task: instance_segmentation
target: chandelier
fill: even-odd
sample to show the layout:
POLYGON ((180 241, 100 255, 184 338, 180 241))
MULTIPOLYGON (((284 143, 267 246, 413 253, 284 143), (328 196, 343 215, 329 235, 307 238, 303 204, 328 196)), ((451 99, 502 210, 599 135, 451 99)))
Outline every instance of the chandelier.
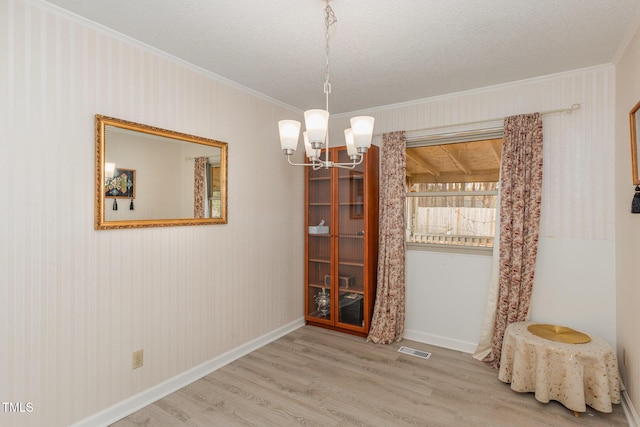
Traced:
POLYGON ((352 162, 346 163, 333 162, 329 158, 329 141, 328 130, 329 108, 329 95, 331 91, 331 85, 329 81, 329 50, 330 28, 337 20, 328 0, 324 0, 326 5, 324 9, 325 23, 325 80, 324 84, 325 104, 325 109, 312 109, 304 112, 305 125, 306 129, 303 133, 305 150, 309 163, 293 163, 290 158, 294 153, 298 144, 301 122, 294 120, 282 120, 278 122, 281 147, 290 165, 311 167, 315 170, 322 168, 338 167, 352 169, 363 161, 363 156, 370 148, 373 130, 374 118, 369 116, 358 116, 350 119, 351 128, 344 130, 347 153, 352 162), (323 149, 325 160, 322 159, 323 149))

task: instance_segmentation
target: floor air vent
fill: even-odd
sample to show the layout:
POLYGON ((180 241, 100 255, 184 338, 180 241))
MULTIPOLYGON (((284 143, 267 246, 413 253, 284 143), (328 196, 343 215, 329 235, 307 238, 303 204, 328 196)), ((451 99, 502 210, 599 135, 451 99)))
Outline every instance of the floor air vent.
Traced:
POLYGON ((424 351, 418 350, 411 348, 403 346, 401 346, 398 350, 398 352, 418 357, 424 359, 428 359, 431 355, 431 353, 424 351))

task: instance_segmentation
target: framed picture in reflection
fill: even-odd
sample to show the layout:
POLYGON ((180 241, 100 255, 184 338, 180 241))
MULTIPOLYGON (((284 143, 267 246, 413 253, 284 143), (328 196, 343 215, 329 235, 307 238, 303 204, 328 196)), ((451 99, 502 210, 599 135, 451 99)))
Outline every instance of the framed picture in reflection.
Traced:
POLYGON ((135 195, 136 187, 135 183, 136 177, 136 173, 135 169, 118 168, 114 170, 112 177, 105 177, 104 196, 111 198, 126 198, 135 199, 135 195))

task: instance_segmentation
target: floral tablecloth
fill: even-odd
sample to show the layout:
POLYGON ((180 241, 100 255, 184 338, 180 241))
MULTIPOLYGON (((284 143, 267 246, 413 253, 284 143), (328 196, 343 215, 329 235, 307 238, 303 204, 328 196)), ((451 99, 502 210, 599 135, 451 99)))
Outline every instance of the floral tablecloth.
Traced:
POLYGON ((517 322, 509 325, 506 330, 503 342, 499 375, 500 380, 511 385, 511 389, 518 392, 534 392, 537 400, 544 403, 554 400, 561 402, 567 408, 577 412, 585 412, 588 405, 598 411, 607 413, 612 411, 612 404, 620 404, 620 387, 618 365, 615 353, 608 343, 602 339, 589 334, 591 341, 583 344, 570 344, 558 342, 539 337, 528 331, 527 326, 534 322, 517 322))

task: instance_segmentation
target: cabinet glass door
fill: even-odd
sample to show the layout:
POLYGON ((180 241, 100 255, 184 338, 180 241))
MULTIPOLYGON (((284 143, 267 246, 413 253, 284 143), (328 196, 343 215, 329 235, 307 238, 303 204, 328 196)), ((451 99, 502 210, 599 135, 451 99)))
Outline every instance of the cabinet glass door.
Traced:
POLYGON ((307 235, 307 257, 308 261, 307 270, 307 281, 308 285, 306 307, 307 316, 318 320, 331 321, 331 301, 332 297, 331 290, 331 218, 331 169, 325 169, 313 170, 307 169, 307 224, 308 228, 307 235))
MULTIPOLYGON (((364 165, 360 164, 353 169, 337 169, 338 181, 337 196, 338 212, 337 219, 338 223, 337 270, 336 289, 338 296, 336 303, 337 307, 338 322, 344 324, 360 327, 364 326, 364 251, 365 215, 364 208, 365 204, 364 181, 364 165)), ((338 150, 338 162, 349 162, 350 160, 345 150, 338 150)))

